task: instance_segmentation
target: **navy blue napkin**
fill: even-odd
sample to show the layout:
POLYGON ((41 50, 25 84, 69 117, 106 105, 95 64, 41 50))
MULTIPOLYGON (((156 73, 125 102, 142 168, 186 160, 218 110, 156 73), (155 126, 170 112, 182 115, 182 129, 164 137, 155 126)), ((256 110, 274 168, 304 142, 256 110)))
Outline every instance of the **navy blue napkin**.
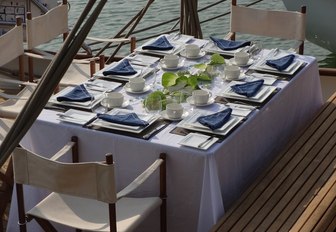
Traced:
POLYGON ((128 113, 130 114, 118 115, 101 114, 97 114, 97 116, 98 118, 108 122, 121 124, 125 125, 136 126, 146 126, 150 124, 148 122, 141 119, 134 113, 128 113))
POLYGON ((161 36, 152 43, 142 47, 142 49, 155 50, 169 50, 174 48, 174 45, 173 47, 165 36, 161 36))
POLYGON ((198 117, 197 120, 197 121, 203 125, 208 127, 213 130, 220 128, 230 119, 231 114, 232 110, 231 108, 228 108, 220 112, 218 112, 214 114, 203 116, 198 117))
POLYGON ((103 75, 105 76, 110 75, 122 75, 126 76, 133 75, 137 73, 132 66, 129 61, 130 60, 124 59, 115 66, 105 71, 103 71, 103 75))
POLYGON ((90 101, 94 99, 94 96, 93 96, 88 92, 83 84, 82 84, 75 87, 70 91, 64 95, 62 96, 58 96, 56 99, 61 102, 62 101, 82 102, 90 101))
POLYGON ((235 93, 246 96, 247 97, 251 97, 255 95, 259 90, 262 86, 264 82, 264 80, 262 79, 259 80, 250 82, 247 82, 242 84, 238 84, 231 86, 232 89, 235 93))
POLYGON ((267 59, 266 64, 272 67, 277 69, 278 71, 282 71, 286 69, 289 65, 291 65, 295 57, 294 53, 289 55, 287 55, 278 59, 268 60, 267 59))
POLYGON ((233 50, 243 47, 248 46, 252 43, 249 41, 237 41, 227 40, 215 38, 211 36, 210 35, 210 39, 215 43, 217 47, 223 50, 228 50, 226 51, 233 50))

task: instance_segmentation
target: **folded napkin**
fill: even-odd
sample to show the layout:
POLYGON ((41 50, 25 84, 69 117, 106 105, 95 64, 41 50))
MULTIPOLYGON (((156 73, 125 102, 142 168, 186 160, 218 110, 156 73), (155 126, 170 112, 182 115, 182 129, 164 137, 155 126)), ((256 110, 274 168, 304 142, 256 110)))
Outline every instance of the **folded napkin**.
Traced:
POLYGON ((232 110, 231 108, 228 108, 220 112, 218 112, 214 114, 203 116, 198 117, 197 120, 197 121, 203 125, 208 127, 213 130, 220 128, 230 119, 231 114, 232 110))
POLYGON ((105 71, 103 71, 103 75, 105 76, 110 75, 122 75, 126 76, 133 75, 137 73, 132 66, 129 61, 130 60, 125 59, 120 62, 120 63, 113 67, 105 71))
POLYGON ((247 82, 242 84, 238 84, 231 86, 232 89, 235 93, 246 96, 247 97, 251 97, 255 95, 259 90, 262 86, 264 82, 264 80, 262 79, 259 80, 250 82, 247 82))
POLYGON ((174 45, 173 47, 165 36, 161 36, 153 42, 152 43, 142 47, 142 49, 155 50, 169 50, 174 48, 174 45))
POLYGON ((94 99, 94 96, 93 96, 88 92, 83 84, 82 84, 75 87, 70 91, 64 95, 63 96, 59 96, 55 99, 58 101, 66 101, 79 102, 83 102, 90 101, 94 99))
POLYGON ((150 124, 148 122, 141 119, 134 113, 128 113, 130 114, 118 115, 101 114, 97 114, 97 116, 98 118, 108 122, 121 124, 125 125, 136 126, 146 126, 150 124))
POLYGON ((269 60, 266 61, 266 64, 272 67, 277 69, 278 71, 282 71, 286 69, 289 65, 291 65, 294 60, 295 56, 294 54, 290 54, 277 59, 269 60))
POLYGON ((217 47, 223 50, 228 50, 226 51, 233 50, 243 47, 248 46, 252 43, 249 41, 237 41, 227 40, 215 38, 211 36, 210 35, 210 39, 215 43, 217 47))

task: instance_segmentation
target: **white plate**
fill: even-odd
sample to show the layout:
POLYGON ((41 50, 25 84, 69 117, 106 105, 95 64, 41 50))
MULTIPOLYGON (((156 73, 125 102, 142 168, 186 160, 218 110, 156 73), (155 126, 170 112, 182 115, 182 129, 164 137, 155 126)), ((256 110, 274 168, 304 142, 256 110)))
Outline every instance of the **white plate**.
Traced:
POLYGON ((94 96, 94 100, 92 101, 81 102, 63 101, 57 101, 57 97, 62 96, 66 94, 71 91, 74 87, 73 86, 69 86, 63 89, 59 92, 52 96, 51 97, 49 100, 50 103, 54 104, 67 106, 71 106, 84 109, 91 109, 99 103, 103 96, 103 93, 100 91, 96 91, 91 89, 87 89, 88 92, 94 96))
MULTIPOLYGON (((139 133, 145 129, 149 126, 159 118, 159 115, 154 115, 156 116, 141 113, 137 113, 137 116, 141 119, 146 121, 150 124, 149 125, 144 127, 140 126, 133 126, 120 124, 108 122, 101 119, 98 119, 93 122, 92 125, 101 127, 106 128, 129 132, 134 133, 139 133)), ((126 114, 134 112, 134 111, 126 109, 115 108, 110 111, 106 114, 115 115, 121 114, 126 114)))
POLYGON ((104 107, 109 109, 118 108, 123 108, 127 107, 130 103, 129 100, 125 100, 121 106, 109 107, 108 106, 108 105, 105 100, 105 98, 101 100, 100 104, 104 107))
POLYGON ((197 122, 197 118, 204 115, 210 114, 212 113, 208 111, 204 111, 198 110, 200 111, 195 111, 195 113, 191 115, 188 116, 177 124, 178 128, 179 127, 196 131, 212 133, 212 134, 225 135, 235 127, 239 122, 243 120, 243 117, 239 117, 231 114, 231 117, 228 122, 224 124, 221 128, 215 130, 211 130, 211 129, 197 122))
POLYGON ((115 62, 107 66, 103 69, 94 74, 94 76, 99 77, 111 79, 120 80, 128 80, 135 77, 145 77, 154 71, 154 69, 150 67, 133 64, 132 65, 132 66, 137 73, 133 75, 127 75, 129 76, 121 75, 112 75, 104 76, 103 73, 104 71, 109 69, 119 63, 115 62))
POLYGON ((249 46, 244 47, 233 50, 226 50, 226 51, 219 48, 211 41, 206 45, 208 46, 205 46, 203 50, 204 50, 210 53, 218 53, 224 55, 230 56, 234 56, 234 52, 235 53, 244 49, 249 48, 249 46))
POLYGON ((244 67, 252 65, 254 61, 252 60, 254 59, 249 59, 247 63, 247 64, 242 65, 238 65, 235 60, 236 59, 232 58, 228 61, 232 64, 235 65, 242 67, 244 67))
POLYGON ((96 79, 92 81, 88 81, 84 83, 85 87, 92 90, 104 92, 105 91, 110 91, 114 90, 123 84, 120 83, 118 82, 109 81, 100 79, 96 79))
POLYGON ((223 91, 221 94, 221 96, 237 99, 244 100, 261 103, 265 100, 266 100, 269 95, 273 93, 276 89, 276 87, 274 86, 269 86, 263 85, 260 89, 257 94, 252 97, 249 97, 249 98, 243 95, 238 94, 233 91, 231 87, 232 85, 239 84, 243 83, 244 82, 233 81, 229 83, 229 84, 223 91))
MULTIPOLYGON (((162 55, 173 54, 177 54, 183 49, 183 45, 184 43, 177 41, 179 40, 174 40, 169 38, 169 35, 165 35, 168 39, 171 45, 175 47, 174 48, 169 50, 150 50, 142 49, 142 47, 152 43, 153 42, 159 37, 155 38, 154 38, 144 43, 142 46, 135 49, 136 52, 149 53, 147 54, 162 55)), ((161 36, 163 36, 162 34, 161 36)))
POLYGON ((171 71, 180 69, 180 68, 184 67, 184 60, 182 59, 180 59, 178 65, 175 67, 166 67, 166 66, 162 61, 161 59, 159 63, 161 68, 165 70, 171 70, 171 71))
POLYGON ((87 112, 73 109, 69 109, 69 110, 63 113, 58 114, 59 118, 57 118, 61 121, 66 122, 83 125, 88 121, 95 117, 96 115, 95 113, 87 112))
POLYGON ((214 144, 218 139, 217 137, 212 137, 207 135, 196 133, 190 133, 182 139, 179 143, 181 145, 195 148, 199 149, 206 150, 214 144), (206 142, 205 144, 204 146, 198 146, 203 143, 206 142), (209 141, 207 142, 205 141, 209 141), (210 139, 212 140, 209 140, 210 139))
POLYGON ((186 51, 187 50, 184 50, 180 52, 180 55, 188 59, 199 59, 205 56, 206 54, 206 52, 202 50, 200 52, 197 56, 191 57, 187 56, 186 51))
POLYGON ((146 92, 150 90, 151 88, 151 86, 150 85, 146 85, 143 90, 139 91, 134 91, 130 88, 129 83, 126 83, 124 87, 125 91, 129 93, 137 94, 141 94, 146 92))
POLYGON ((188 116, 189 113, 188 112, 184 110, 182 116, 179 118, 174 118, 174 119, 169 117, 167 114, 166 110, 164 110, 160 112, 161 117, 167 120, 174 121, 179 121, 183 119, 188 116))
POLYGON ((207 103, 203 104, 195 104, 194 100, 192 96, 188 97, 186 100, 189 104, 197 106, 207 106, 213 104, 215 101, 216 100, 212 97, 209 98, 207 103))
POLYGON ((285 70, 281 71, 277 70, 277 69, 270 66, 266 65, 266 61, 269 59, 277 59, 290 54, 291 53, 277 49, 271 49, 267 54, 267 55, 251 66, 250 69, 256 70, 259 71, 263 71, 278 74, 283 74, 292 75, 306 62, 299 60, 294 60, 291 65, 288 66, 285 70))

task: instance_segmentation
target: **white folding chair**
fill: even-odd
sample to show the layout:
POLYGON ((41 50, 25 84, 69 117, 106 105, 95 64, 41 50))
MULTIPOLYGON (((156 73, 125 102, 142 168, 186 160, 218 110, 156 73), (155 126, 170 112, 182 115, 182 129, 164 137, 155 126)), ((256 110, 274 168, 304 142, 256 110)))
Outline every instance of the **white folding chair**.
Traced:
POLYGON ((130 184, 120 192, 116 194, 114 167, 113 158, 111 154, 106 155, 106 162, 64 163, 56 160, 64 154, 66 150, 63 149, 50 159, 45 158, 25 150, 19 153, 13 155, 14 177, 17 191, 19 212, 19 223, 21 231, 25 231, 26 227, 26 216, 28 221, 34 219, 38 222, 45 231, 55 231, 50 222, 54 222, 80 230, 99 231, 133 231, 139 224, 144 219, 155 209, 161 206, 161 231, 166 231, 166 199, 165 154, 161 154, 151 165, 130 184), (160 166, 160 197, 147 197, 141 198, 127 197, 133 190, 137 188, 150 176, 155 172, 160 166), (25 214, 22 185, 29 185, 50 190, 53 192, 25 214))
MULTIPOLYGON (((28 59, 29 71, 29 80, 33 81, 35 77, 35 68, 34 61, 43 60, 47 60, 51 61, 54 55, 37 48, 37 47, 46 43, 62 35, 64 40, 66 38, 69 32, 68 21, 68 11, 67 0, 63 0, 62 4, 50 10, 44 14, 33 18, 30 12, 27 13, 27 18, 26 22, 27 26, 26 30, 27 38, 27 48, 32 57, 28 59)), ((93 57, 95 58, 81 59, 74 59, 69 68, 60 82, 60 87, 71 86, 77 85, 86 81, 91 78, 96 71, 97 67, 96 62, 100 57, 93 57)), ((119 42, 132 42, 131 47, 135 47, 135 42, 133 38, 107 39, 102 39, 89 37, 90 40, 110 42, 114 41, 119 42)), ((99 69, 103 68, 103 60, 100 64, 99 69)))
POLYGON ((306 18, 306 6, 301 6, 301 12, 271 10, 259 9, 237 5, 237 0, 232 0, 231 5, 230 33, 225 37, 234 41, 236 37, 236 33, 248 34, 261 36, 272 37, 288 40, 296 40, 297 42, 293 49, 303 55, 304 49, 306 18))

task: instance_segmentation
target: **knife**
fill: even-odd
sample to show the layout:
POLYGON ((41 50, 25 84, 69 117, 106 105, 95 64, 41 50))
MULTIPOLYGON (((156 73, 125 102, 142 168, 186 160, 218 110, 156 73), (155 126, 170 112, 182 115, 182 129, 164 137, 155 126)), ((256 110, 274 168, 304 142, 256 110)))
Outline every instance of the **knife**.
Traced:
POLYGON ((204 141, 202 142, 198 145, 198 148, 202 148, 209 144, 215 137, 211 136, 209 137, 204 141))
POLYGON ((82 127, 86 128, 87 127, 98 118, 98 115, 97 115, 91 119, 84 124, 83 125, 82 127))
POLYGON ((169 124, 162 124, 158 126, 158 127, 144 135, 142 138, 144 139, 148 139, 150 138, 156 133, 162 129, 169 124))

